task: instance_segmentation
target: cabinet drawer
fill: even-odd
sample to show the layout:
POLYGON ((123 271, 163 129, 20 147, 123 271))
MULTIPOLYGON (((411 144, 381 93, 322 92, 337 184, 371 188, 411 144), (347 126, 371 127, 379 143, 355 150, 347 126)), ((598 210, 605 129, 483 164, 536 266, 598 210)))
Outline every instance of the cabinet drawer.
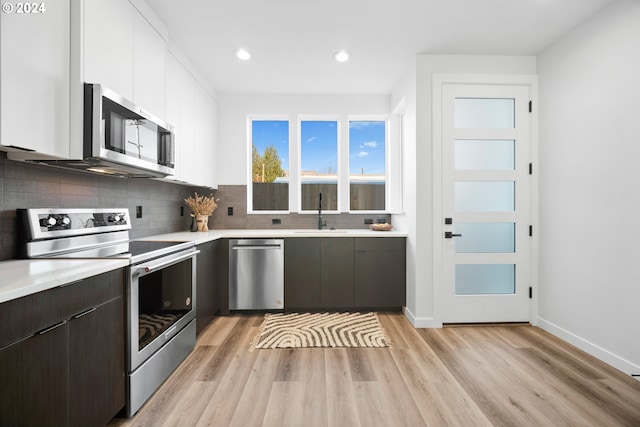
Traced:
POLYGON ((355 238, 355 251, 379 250, 392 251, 405 251, 406 247, 406 239, 402 237, 367 237, 363 238, 355 238))
POLYGON ((90 277, 78 282, 23 297, 0 304, 0 347, 2 347, 66 319, 87 309, 98 305, 123 295, 124 287, 124 269, 119 269, 102 274, 90 277))

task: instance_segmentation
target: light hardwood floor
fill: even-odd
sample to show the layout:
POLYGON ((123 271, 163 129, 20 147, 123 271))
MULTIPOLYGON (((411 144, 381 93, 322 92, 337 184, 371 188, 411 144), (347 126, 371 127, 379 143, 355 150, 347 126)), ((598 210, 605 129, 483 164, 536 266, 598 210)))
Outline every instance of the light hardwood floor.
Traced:
POLYGON ((616 370, 545 332, 532 326, 469 326, 438 329, 414 329, 401 313, 380 313, 380 319, 393 343, 390 349, 319 349, 247 350, 262 320, 262 315, 236 315, 216 318, 200 336, 195 350, 132 419, 114 419, 108 426, 337 426, 627 426, 640 426, 640 382, 616 370))

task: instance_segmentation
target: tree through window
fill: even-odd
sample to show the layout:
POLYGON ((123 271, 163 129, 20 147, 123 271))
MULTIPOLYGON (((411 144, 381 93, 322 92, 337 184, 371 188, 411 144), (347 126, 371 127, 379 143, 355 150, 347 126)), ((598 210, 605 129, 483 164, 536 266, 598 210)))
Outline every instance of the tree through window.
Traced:
POLYGON ((253 120, 251 124, 252 159, 252 206, 254 211, 269 211, 288 210, 289 201, 288 166, 289 140, 289 122, 280 120, 253 120))

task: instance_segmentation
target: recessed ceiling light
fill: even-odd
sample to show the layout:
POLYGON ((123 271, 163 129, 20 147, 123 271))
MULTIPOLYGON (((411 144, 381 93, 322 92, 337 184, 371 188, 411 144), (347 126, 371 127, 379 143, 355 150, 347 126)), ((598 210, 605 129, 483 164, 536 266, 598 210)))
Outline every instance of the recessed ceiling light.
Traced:
POLYGON ((250 59, 251 57, 251 53, 247 50, 243 48, 241 48, 236 50, 236 56, 240 59, 245 61, 250 59))
POLYGON ((340 51, 334 54, 334 58, 339 62, 344 62, 348 61, 350 56, 349 53, 343 50, 340 51))

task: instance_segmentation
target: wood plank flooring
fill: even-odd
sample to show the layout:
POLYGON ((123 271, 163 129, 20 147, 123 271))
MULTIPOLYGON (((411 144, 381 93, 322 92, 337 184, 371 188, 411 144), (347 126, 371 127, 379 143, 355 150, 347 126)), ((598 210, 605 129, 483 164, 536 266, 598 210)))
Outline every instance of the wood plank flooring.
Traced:
POLYGON ((215 319, 200 336, 195 350, 132 419, 114 419, 108 426, 329 426, 333 427, 366 426, 640 426, 640 382, 616 370, 540 329, 529 326, 463 326, 438 329, 414 329, 401 313, 380 313, 380 320, 393 343, 390 349, 290 349, 249 351, 250 343, 263 319, 262 315, 239 314, 215 319))

